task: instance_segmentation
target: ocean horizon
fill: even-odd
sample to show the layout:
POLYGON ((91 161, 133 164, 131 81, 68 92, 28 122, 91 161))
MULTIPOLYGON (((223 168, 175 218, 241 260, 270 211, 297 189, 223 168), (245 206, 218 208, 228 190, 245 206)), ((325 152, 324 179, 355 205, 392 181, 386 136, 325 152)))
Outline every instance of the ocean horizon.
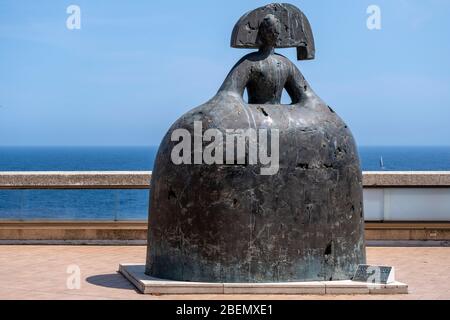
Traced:
MULTIPOLYGON (((0 190, 0 220, 104 220, 123 221, 146 220, 148 215, 149 192, 145 190, 0 190)), ((0 171, 148 171, 152 170, 158 146, 141 147, 20 147, 0 147, 0 171)), ((391 146, 379 147, 359 147, 362 170, 367 171, 450 171, 450 147, 395 147, 391 146)))
MULTIPOLYGON (((0 171, 135 171, 147 171, 152 170, 159 146, 0 146, 0 171)), ((358 149, 360 156, 362 171, 450 171, 450 146, 360 146, 358 149)))

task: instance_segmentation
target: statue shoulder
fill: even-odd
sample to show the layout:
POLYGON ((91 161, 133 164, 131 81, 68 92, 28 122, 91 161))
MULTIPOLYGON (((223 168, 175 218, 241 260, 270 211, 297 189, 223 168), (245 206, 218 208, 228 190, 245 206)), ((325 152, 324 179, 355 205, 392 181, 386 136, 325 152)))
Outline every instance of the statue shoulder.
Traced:
POLYGON ((276 59, 285 64, 289 66, 291 66, 296 67, 296 66, 290 59, 285 56, 278 53, 275 53, 274 56, 276 59))

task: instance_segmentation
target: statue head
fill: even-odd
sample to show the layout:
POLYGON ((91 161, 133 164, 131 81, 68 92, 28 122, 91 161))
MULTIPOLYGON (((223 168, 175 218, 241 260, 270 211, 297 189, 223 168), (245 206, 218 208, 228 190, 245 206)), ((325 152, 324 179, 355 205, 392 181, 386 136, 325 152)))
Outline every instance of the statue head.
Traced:
POLYGON ((261 47, 276 47, 277 45, 279 36, 281 32, 281 25, 279 20, 272 14, 268 14, 262 21, 259 26, 258 31, 257 40, 257 44, 261 47))
POLYGON ((273 3, 249 12, 242 16, 235 26, 233 30, 231 41, 231 46, 235 48, 260 48, 263 46, 271 46, 277 48, 282 48, 297 47, 297 60, 310 60, 315 58, 315 47, 314 40, 310 24, 304 13, 296 7, 290 4, 285 4, 273 3))

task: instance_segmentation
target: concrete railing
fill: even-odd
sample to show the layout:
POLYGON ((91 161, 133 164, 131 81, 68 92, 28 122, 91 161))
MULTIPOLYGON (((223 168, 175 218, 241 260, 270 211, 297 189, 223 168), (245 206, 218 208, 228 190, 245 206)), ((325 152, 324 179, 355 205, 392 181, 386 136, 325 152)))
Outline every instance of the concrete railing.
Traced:
MULTIPOLYGON (((450 240, 450 172, 364 172, 364 201, 366 221, 366 239, 369 244, 376 245, 394 243, 421 243, 425 240, 425 245, 448 245, 450 240)), ((146 221, 123 221, 117 222, 109 221, 2 221, 0 216, 0 244, 145 244, 148 226, 146 221)), ((134 172, 0 172, 0 189, 6 190, 65 189, 150 189, 151 172, 134 172)))
POLYGON ((0 189, 16 190, 25 189, 117 189, 149 189, 150 185, 151 175, 151 171, 122 171, 118 172, 108 171, 99 172, 95 171, 86 172, 78 171, 76 172, 0 172, 0 189))
MULTIPOLYGON (((60 171, 58 172, 0 172, 0 189, 110 189, 150 189, 151 171, 84 171, 68 172, 60 171)), ((365 188, 450 188, 450 172, 363 172, 363 184, 365 188)))
POLYGON ((364 200, 365 216, 367 221, 409 221, 446 222, 450 221, 450 172, 366 172, 364 175, 364 200))
POLYGON ((403 172, 363 172, 363 184, 365 188, 377 188, 381 187, 392 188, 404 188, 402 187, 425 188, 435 187, 442 188, 450 188, 450 171, 428 172, 419 171, 403 172))
MULTIPOLYGON (((450 172, 364 172, 363 178, 366 221, 416 221, 445 222, 450 221, 450 172)), ((130 172, 0 172, 0 189, 18 190, 25 189, 150 189, 151 171, 132 171, 130 172)))

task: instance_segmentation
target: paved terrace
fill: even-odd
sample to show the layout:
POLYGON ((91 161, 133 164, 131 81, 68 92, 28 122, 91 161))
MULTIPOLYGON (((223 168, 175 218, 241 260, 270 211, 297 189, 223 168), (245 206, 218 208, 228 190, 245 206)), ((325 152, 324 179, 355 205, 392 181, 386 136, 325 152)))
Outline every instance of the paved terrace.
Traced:
POLYGON ((317 299, 450 299, 450 248, 368 248, 368 261, 372 264, 391 265, 395 266, 398 280, 409 284, 410 294, 390 296, 379 295, 365 296, 360 295, 348 296, 316 296, 288 295, 280 296, 258 295, 196 295, 156 296, 140 295, 117 271, 119 263, 144 263, 146 247, 140 246, 119 247, 115 246, 0 246, 0 299, 37 299, 41 300, 74 299, 206 299, 251 299, 255 300, 274 299, 310 300, 317 299), (67 288, 68 277, 67 268, 72 265, 79 266, 81 273, 81 288, 73 290, 67 288))

